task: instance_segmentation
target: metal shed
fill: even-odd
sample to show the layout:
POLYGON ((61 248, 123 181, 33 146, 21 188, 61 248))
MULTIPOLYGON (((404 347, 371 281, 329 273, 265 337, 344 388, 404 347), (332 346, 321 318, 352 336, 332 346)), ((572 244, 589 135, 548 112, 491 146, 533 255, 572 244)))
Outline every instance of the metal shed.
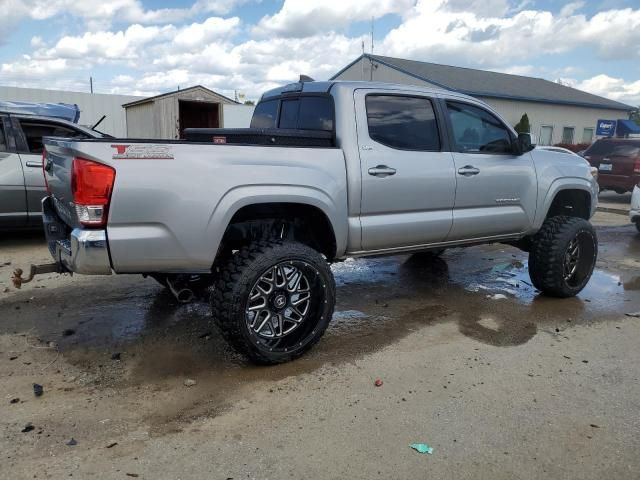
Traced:
POLYGON ((202 86, 195 86, 124 104, 127 122, 127 137, 133 138, 175 139, 182 138, 184 129, 193 127, 218 128, 224 126, 224 105, 239 105, 235 101, 202 86))

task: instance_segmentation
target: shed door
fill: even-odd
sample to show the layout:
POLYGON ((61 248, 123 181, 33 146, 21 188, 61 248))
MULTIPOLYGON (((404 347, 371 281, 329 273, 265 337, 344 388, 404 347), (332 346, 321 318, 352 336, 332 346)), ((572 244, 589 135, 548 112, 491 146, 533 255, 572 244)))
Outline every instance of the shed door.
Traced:
POLYGON ((184 138, 184 129, 189 128, 220 128, 219 110, 220 104, 208 102, 179 100, 179 116, 180 138, 184 138))

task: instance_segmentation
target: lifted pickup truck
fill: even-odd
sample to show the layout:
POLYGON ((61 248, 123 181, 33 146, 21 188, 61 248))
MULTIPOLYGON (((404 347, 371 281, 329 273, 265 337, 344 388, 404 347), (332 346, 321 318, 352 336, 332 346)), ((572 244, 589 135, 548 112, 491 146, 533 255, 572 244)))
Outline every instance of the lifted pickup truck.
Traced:
POLYGON ((51 252, 61 270, 87 274, 136 273, 153 276, 186 302, 197 289, 209 286, 213 315, 224 336, 240 352, 258 363, 278 363, 300 356, 319 340, 332 317, 336 288, 329 264, 351 256, 389 255, 495 242, 511 243, 529 252, 530 277, 536 288, 553 297, 575 296, 588 282, 596 261, 597 239, 589 220, 596 207, 597 184, 585 159, 534 149, 527 134, 518 136, 491 108, 474 98, 443 90, 366 82, 303 82, 266 92, 257 106, 250 130, 190 130, 185 141, 102 140, 46 139, 44 173, 50 194, 43 202, 43 218, 51 252))

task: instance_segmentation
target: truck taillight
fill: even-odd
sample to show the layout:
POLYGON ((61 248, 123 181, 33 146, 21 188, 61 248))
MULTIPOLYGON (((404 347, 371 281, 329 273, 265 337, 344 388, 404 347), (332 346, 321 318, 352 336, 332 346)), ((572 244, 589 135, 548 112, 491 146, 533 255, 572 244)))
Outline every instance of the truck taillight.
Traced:
POLYGON ((44 180, 47 193, 47 194, 51 194, 51 191, 48 183, 46 169, 45 171, 46 165, 46 158, 47 152, 45 148, 43 148, 42 159, 42 167, 44 180))
POLYGON ((71 186, 76 210, 80 223, 86 226, 102 226, 106 224, 109 204, 115 178, 115 170, 108 166, 81 158, 73 158, 71 186))

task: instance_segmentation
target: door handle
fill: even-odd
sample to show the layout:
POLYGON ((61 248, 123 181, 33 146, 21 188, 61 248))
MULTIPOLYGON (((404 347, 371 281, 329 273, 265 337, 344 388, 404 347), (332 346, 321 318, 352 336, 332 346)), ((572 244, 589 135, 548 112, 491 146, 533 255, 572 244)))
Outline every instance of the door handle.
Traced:
POLYGON ((43 163, 38 161, 27 161, 26 164, 27 167, 40 168, 44 167, 43 166, 43 163))
POLYGON ((369 175, 380 177, 382 178, 393 175, 396 173, 396 169, 389 167, 385 165, 377 165, 377 166, 369 169, 368 171, 369 175))
POLYGON ((465 176, 471 176, 476 175, 480 173, 479 169, 471 165, 467 165, 457 170, 459 174, 465 176))

